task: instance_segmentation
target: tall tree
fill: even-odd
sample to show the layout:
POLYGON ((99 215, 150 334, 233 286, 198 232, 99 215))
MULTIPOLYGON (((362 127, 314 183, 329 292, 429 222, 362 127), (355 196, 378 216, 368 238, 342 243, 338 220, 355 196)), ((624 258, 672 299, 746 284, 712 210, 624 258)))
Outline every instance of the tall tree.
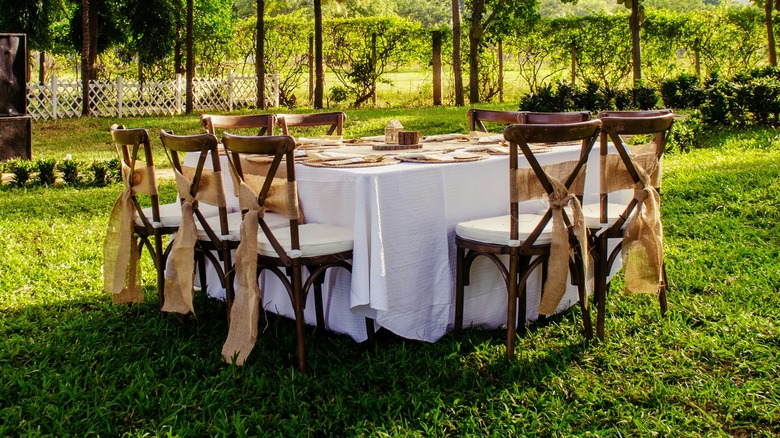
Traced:
MULTIPOLYGON (((127 20, 129 35, 127 47, 131 49, 137 54, 138 64, 138 74, 139 82, 144 83, 149 70, 170 55, 176 39, 174 6, 171 0, 127 0, 121 9, 127 20)), ((165 75, 169 74, 169 69, 162 69, 165 75)))
POLYGON ((764 11, 767 36, 768 60, 771 66, 777 67, 777 57, 776 46, 773 28, 773 13, 775 10, 780 11, 780 0, 751 0, 756 6, 763 7, 764 11))
POLYGON ((90 111, 89 96, 89 90, 90 68, 89 64, 90 56, 90 42, 92 39, 90 34, 91 28, 90 23, 89 4, 90 0, 81 0, 81 16, 82 30, 81 63, 82 97, 82 115, 89 115, 90 111))
POLYGON ((194 104, 193 99, 194 58, 193 41, 193 21, 194 9, 193 0, 187 0, 186 35, 186 89, 185 112, 188 114, 192 113, 194 104))
POLYGON ((469 0, 465 5, 470 6, 469 53, 469 97, 472 104, 480 101, 479 90, 479 57, 485 35, 500 23, 499 29, 496 33, 505 32, 509 23, 516 25, 535 17, 538 5, 536 0, 518 0, 514 1, 500 0, 469 0))
POLYGON ((44 52, 51 49, 53 44, 50 30, 50 26, 62 12, 62 7, 52 0, 0 0, 0 11, 4 11, 0 15, 0 28, 3 32, 27 34, 27 49, 39 50, 41 59, 39 71, 40 82, 44 81, 44 52))
POLYGON ((256 38, 256 52, 255 57, 256 83, 257 88, 256 103, 257 107, 261 109, 265 109, 265 68, 264 57, 265 30, 264 26, 265 8, 265 0, 257 0, 256 38))
POLYGON ((314 109, 322 109, 323 107, 324 85, 323 53, 322 44, 322 9, 321 0, 313 0, 314 12, 314 40, 315 62, 315 76, 314 99, 314 109))
POLYGON ((461 41, 460 12, 460 4, 459 0, 452 0, 452 16, 453 38, 453 68, 455 92, 455 106, 462 106, 465 104, 464 100, 464 96, 462 72, 462 61, 460 49, 461 41))
POLYGON ((631 36, 632 58, 633 81, 635 87, 639 85, 642 79, 641 64, 640 28, 644 18, 644 11, 643 0, 617 0, 617 4, 622 4, 630 10, 629 24, 631 36))

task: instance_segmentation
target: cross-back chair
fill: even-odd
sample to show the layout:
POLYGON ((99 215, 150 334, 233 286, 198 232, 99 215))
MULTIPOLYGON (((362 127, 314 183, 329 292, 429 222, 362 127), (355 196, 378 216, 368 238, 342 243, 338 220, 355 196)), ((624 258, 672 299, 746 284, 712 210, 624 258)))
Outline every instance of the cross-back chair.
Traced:
POLYGON ((241 212, 228 213, 227 209, 216 136, 209 134, 186 135, 178 136, 161 130, 160 137, 173 167, 181 203, 182 223, 172 246, 169 267, 168 283, 166 287, 166 305, 163 310, 185 314, 193 311, 192 296, 195 259, 198 263, 202 290, 206 290, 205 260, 209 261, 218 274, 222 286, 225 290, 228 313, 233 301, 232 251, 238 246, 241 212), (195 167, 184 166, 182 154, 199 154, 195 167), (215 206, 218 213, 214 216, 208 216, 203 212, 207 205, 215 206))
POLYGON ((300 114, 277 114, 276 118, 283 135, 289 135, 289 127, 304 127, 329 126, 326 135, 334 135, 343 136, 343 126, 346 120, 346 114, 342 112, 332 112, 328 113, 300 114))
POLYGON ((115 302, 131 302, 143 300, 138 269, 139 258, 143 247, 147 248, 153 260, 157 275, 157 286, 160 309, 164 302, 164 268, 169 249, 163 246, 163 236, 177 232, 181 216, 178 202, 169 204, 160 205, 152 150, 148 133, 145 129, 128 129, 124 126, 115 124, 110 127, 111 138, 116 147, 122 168, 122 178, 125 185, 125 190, 115 205, 110 222, 104 250, 106 265, 104 271, 106 289, 112 292, 115 302), (140 200, 143 196, 151 206, 142 208, 140 200), (125 284, 129 273, 132 279, 131 284, 125 284))
POLYGON ((272 114, 240 115, 222 115, 202 114, 200 118, 201 123, 206 132, 216 136, 220 135, 222 131, 251 130, 257 130, 257 135, 273 135, 276 122, 276 117, 272 114))
MULTIPOLYGON (((306 371, 306 360, 304 308, 308 291, 313 288, 315 296, 316 315, 318 328, 325 329, 321 285, 326 272, 329 268, 340 267, 350 271, 354 236, 353 229, 324 224, 299 224, 294 158, 295 140, 288 136, 259 136, 249 137, 224 134, 222 140, 229 157, 232 168, 240 182, 242 206, 250 220, 256 219, 260 231, 257 235, 256 249, 251 252, 256 252, 256 267, 255 280, 264 270, 274 275, 284 284, 292 302, 296 325, 296 336, 299 370, 306 371), (268 155, 272 160, 266 175, 253 178, 242 171, 241 156, 246 154, 268 155), (286 227, 272 228, 265 221, 265 209, 273 209, 272 200, 286 204, 286 216, 290 219, 286 227), (281 165, 286 166, 285 179, 275 178, 281 165), (303 267, 310 273, 304 282, 303 267), (252 217, 247 214, 254 211, 252 217)), ((370 343, 373 344, 374 329, 372 320, 366 318, 366 327, 370 343)))
POLYGON ((507 357, 513 359, 517 326, 526 327, 526 284, 532 274, 542 267, 542 299, 538 314, 548 315, 554 313, 566 289, 568 276, 577 285, 586 338, 592 337, 590 314, 587 308, 587 235, 580 208, 584 187, 585 166, 590 152, 599 134, 601 121, 594 120, 580 123, 543 125, 509 125, 503 135, 510 145, 510 215, 461 222, 456 227, 457 265, 456 269, 455 332, 461 332, 463 324, 464 290, 469 283, 469 271, 474 260, 480 256, 486 257, 496 265, 505 280, 508 295, 507 310, 507 357), (578 158, 561 163, 542 165, 529 143, 551 143, 567 144, 577 141, 582 142, 578 158), (543 213, 538 210, 538 202, 532 211, 519 208, 526 201, 536 201, 547 196, 550 200, 543 213), (500 255, 509 255, 509 268, 501 261, 500 255), (519 150, 529 167, 521 166, 519 150), (519 297, 519 313, 517 307, 519 297))
POLYGON ((596 332, 598 337, 603 340, 607 293, 609 288, 609 277, 616 258, 622 253, 628 291, 657 293, 662 315, 667 311, 667 284, 662 245, 662 226, 660 216, 660 204, 661 160, 673 123, 673 114, 668 109, 650 112, 616 113, 601 113, 599 117, 603 125, 600 146, 600 195, 598 204, 585 206, 584 210, 589 219, 598 219, 598 226, 590 231, 593 241, 592 252, 595 262, 595 277, 594 294, 598 312, 596 332), (632 136, 649 136, 653 139, 649 143, 631 146, 627 144, 626 138, 632 136), (615 201, 621 191, 633 192, 627 203, 615 201), (610 239, 618 239, 618 244, 612 248, 608 247, 610 239), (609 153, 609 142, 616 148, 616 153, 609 153))
POLYGON ((505 111, 476 109, 470 109, 467 114, 469 121, 469 126, 470 132, 489 132, 484 123, 487 122, 507 125, 512 124, 522 123, 522 115, 526 112, 520 111, 505 111))
POLYGON ((530 124, 549 124, 572 123, 587 121, 591 119, 591 115, 590 111, 580 111, 578 112, 523 112, 521 118, 521 123, 530 124))

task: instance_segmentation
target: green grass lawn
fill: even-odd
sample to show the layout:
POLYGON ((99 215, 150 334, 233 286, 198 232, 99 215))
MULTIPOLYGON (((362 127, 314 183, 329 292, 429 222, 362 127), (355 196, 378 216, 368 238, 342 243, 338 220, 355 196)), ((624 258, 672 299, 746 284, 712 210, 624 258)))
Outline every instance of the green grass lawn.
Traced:
MULTIPOLYGON (((582 339, 579 311, 568 312, 542 327, 533 327, 518 340, 516 361, 505 361, 503 331, 469 330, 460 338, 448 336, 433 345, 384 336, 373 353, 348 338, 308 329, 310 373, 295 371, 294 322, 269 314, 262 317, 258 345, 242 369, 223 364, 219 351, 227 333, 223 304, 198 295, 196 319, 159 318, 153 268, 147 254, 143 264, 147 304, 115 307, 101 290, 102 242, 109 210, 121 188, 118 184, 103 188, 0 190, 0 317, 0 436, 202 436, 206 435, 267 436, 720 436, 776 436, 780 434, 780 334, 777 327, 780 320, 780 136, 770 128, 708 135, 705 149, 666 155, 662 196, 670 312, 662 319, 654 297, 622 295, 618 278, 608 301, 607 341, 589 344, 582 339)), ((76 159, 113 158, 107 132, 111 119, 84 119, 34 123, 34 155, 57 158, 71 152, 76 159)), ((391 116, 424 133, 466 132, 465 108, 420 109, 348 111, 347 135, 376 134, 391 116)), ((128 126, 199 133, 197 117, 123 119, 128 126)), ((164 184, 164 196, 174 197, 173 184, 164 184)))

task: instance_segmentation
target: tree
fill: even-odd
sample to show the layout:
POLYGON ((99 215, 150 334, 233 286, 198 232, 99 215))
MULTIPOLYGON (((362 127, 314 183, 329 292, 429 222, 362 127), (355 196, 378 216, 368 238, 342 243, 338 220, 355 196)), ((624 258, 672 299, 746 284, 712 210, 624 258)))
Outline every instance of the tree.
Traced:
POLYGON ((501 24, 498 31, 494 32, 494 36, 499 37, 502 33, 506 33, 510 26, 517 26, 535 17, 537 6, 536 0, 507 1, 503 0, 471 0, 466 3, 470 6, 469 53, 469 91, 470 103, 476 103, 480 102, 479 89, 479 56, 484 37, 497 23, 501 24))
POLYGON ((193 39, 193 26, 194 4, 194 0, 187 0, 186 23, 186 88, 185 111, 188 114, 192 113, 194 104, 193 99, 194 60, 193 39))
POLYGON ((90 70, 89 61, 90 57, 89 55, 91 46, 90 42, 92 39, 90 34, 91 30, 89 9, 90 10, 89 0, 81 0, 82 35, 81 58, 82 99, 82 115, 89 115, 90 111, 89 98, 89 78, 90 70))
POLYGON ((780 11, 780 0, 751 0, 756 6, 763 7, 765 16, 765 21, 767 37, 768 56, 770 65, 776 67, 777 63, 776 44, 773 29, 773 11, 776 10, 780 11))
POLYGON ((464 106, 464 95, 462 73, 462 61, 460 49, 461 41, 460 12, 459 0, 452 0, 452 15, 453 37, 453 68, 455 91, 455 106, 464 106))
POLYGON ((265 13, 265 0, 257 0, 256 38, 255 71, 256 69, 256 84, 257 88, 256 103, 257 107, 261 109, 265 109, 265 97, 264 99, 265 85, 264 45, 265 37, 264 21, 265 13))
POLYGON ((617 3, 623 5, 630 10, 629 25, 631 36, 633 80, 634 88, 640 84, 642 79, 641 66, 640 30, 640 26, 644 18, 644 11, 643 0, 617 0, 617 3))
POLYGON ((175 27, 175 17, 174 6, 171 0, 129 0, 121 10, 126 17, 129 31, 127 47, 137 53, 138 65, 138 76, 139 82, 144 83, 146 74, 145 68, 149 69, 156 65, 169 56, 174 47, 176 38, 175 27))
POLYGON ((323 109, 324 81, 323 56, 322 43, 322 9, 321 0, 313 0, 314 6, 314 40, 315 62, 315 76, 314 99, 314 109, 323 109))
POLYGON ((50 27, 58 14, 62 13, 62 8, 58 6, 54 0, 0 0, 0 11, 4 11, 0 16, 0 28, 3 32, 16 33, 24 33, 27 37, 27 48, 40 51, 40 58, 39 81, 43 83, 44 77, 44 51, 50 50, 53 44, 50 27))

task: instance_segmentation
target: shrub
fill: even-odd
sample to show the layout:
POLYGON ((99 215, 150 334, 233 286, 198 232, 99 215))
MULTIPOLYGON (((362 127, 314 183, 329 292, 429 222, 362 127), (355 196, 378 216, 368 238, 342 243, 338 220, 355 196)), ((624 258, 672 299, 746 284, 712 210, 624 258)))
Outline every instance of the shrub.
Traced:
POLYGON ((14 176, 13 185, 16 187, 24 187, 27 183, 30 178, 32 167, 31 162, 27 160, 15 159, 7 163, 8 168, 14 176))
POLYGON ((82 163, 71 159, 69 156, 66 156, 64 160, 59 163, 59 169, 62 173, 63 179, 67 184, 72 185, 77 185, 81 183, 82 179, 79 173, 79 168, 82 164, 82 163))
POLYGON ((555 93, 551 84, 544 84, 537 88, 537 92, 532 92, 526 95, 521 98, 519 109, 522 111, 547 112, 555 111, 554 107, 555 93))
POLYGON ((36 164, 38 172, 37 179, 38 184, 45 186, 50 186, 54 184, 55 180, 55 176, 54 172, 57 164, 56 160, 52 159, 39 159, 36 164))
POLYGON ((609 108, 609 104, 605 98, 604 94, 601 90, 599 84, 594 81, 586 81, 584 88, 576 89, 572 97, 573 105, 572 109, 579 110, 587 110, 592 111, 601 110, 609 108))
POLYGON ((670 136, 666 146, 666 152, 671 152, 676 151, 683 152, 692 149, 702 147, 702 137, 705 131, 705 126, 700 116, 695 115, 682 120, 678 120, 674 122, 670 136))
POLYGON ((672 108, 695 108, 702 104, 705 98, 705 94, 704 90, 701 86, 699 80, 695 75, 683 74, 675 78, 666 80, 662 83, 660 91, 665 106, 672 108))
POLYGON ((107 185, 110 181, 110 171, 109 167, 108 162, 102 161, 95 161, 90 165, 90 169, 92 172, 93 177, 91 183, 92 186, 101 187, 107 185))
POLYGON ((639 85, 632 90, 632 99, 633 107, 640 110, 648 110, 657 108, 658 98, 655 88, 647 86, 639 85))

